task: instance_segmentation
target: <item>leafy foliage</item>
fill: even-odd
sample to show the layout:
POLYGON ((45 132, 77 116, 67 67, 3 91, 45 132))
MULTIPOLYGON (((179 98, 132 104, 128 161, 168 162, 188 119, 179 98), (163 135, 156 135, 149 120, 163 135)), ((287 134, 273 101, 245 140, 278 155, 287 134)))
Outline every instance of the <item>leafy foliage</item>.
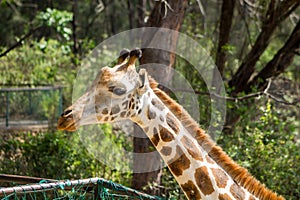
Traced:
POLYGON ((12 51, 5 57, 1 58, 0 67, 0 85, 27 85, 31 86, 38 85, 69 85, 71 80, 74 78, 74 72, 71 67, 73 65, 70 61, 70 54, 58 41, 50 39, 48 40, 42 39, 39 41, 35 41, 27 42, 19 48, 12 51))
POLYGON ((64 39, 69 40, 70 40, 72 32, 72 30, 71 29, 67 27, 68 23, 72 21, 73 14, 67 11, 62 11, 55 9, 47 8, 46 11, 38 13, 36 17, 37 21, 41 24, 50 27, 54 27, 56 31, 62 35, 64 39))
POLYGON ((280 110, 276 109, 275 105, 268 100, 265 100, 265 105, 260 105, 259 109, 252 108, 252 112, 248 113, 239 124, 239 128, 236 129, 232 135, 219 135, 218 142, 230 156, 240 164, 248 169, 251 173, 268 187, 289 199, 296 199, 300 194, 298 188, 300 188, 300 176, 299 178, 300 170, 298 164, 300 161, 300 144, 297 137, 298 132, 299 122, 295 120, 295 116, 291 115, 292 112, 287 110, 283 112, 280 110), (286 180, 285 184, 283 180, 286 180))
POLYGON ((101 177, 125 184, 125 185, 129 185, 130 181, 130 173, 125 174, 121 174, 117 171, 113 170, 106 166, 87 151, 86 147, 82 143, 79 134, 72 134, 58 131, 56 132, 32 133, 20 133, 12 135, 5 139, 0 141, 0 161, 0 169, 1 173, 26 175, 40 177, 59 179, 68 179, 92 177, 101 177))

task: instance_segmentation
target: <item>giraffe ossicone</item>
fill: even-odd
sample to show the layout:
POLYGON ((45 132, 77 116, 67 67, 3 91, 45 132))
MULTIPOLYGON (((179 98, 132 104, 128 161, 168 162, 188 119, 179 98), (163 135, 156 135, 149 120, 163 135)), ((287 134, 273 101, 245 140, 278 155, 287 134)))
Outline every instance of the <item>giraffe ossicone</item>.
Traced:
POLYGON ((188 199, 216 199, 227 200, 231 199, 244 200, 251 200, 258 199, 267 200, 284 199, 266 188, 262 184, 249 174, 247 170, 239 166, 226 155, 210 138, 178 103, 157 87, 158 85, 147 73, 145 69, 141 69, 137 72, 135 66, 135 62, 141 57, 142 53, 138 48, 132 51, 126 50, 121 51, 117 64, 113 68, 105 67, 102 68, 86 93, 64 111, 58 121, 58 130, 76 131, 82 125, 98 123, 106 123, 128 119, 138 124, 145 132, 165 162, 178 183, 181 187, 188 199))

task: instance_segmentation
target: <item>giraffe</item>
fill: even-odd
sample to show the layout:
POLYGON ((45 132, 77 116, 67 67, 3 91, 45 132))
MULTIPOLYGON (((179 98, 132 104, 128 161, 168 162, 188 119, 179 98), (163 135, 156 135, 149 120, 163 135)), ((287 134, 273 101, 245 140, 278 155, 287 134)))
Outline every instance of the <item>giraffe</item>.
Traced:
POLYGON ((136 70, 135 63, 141 56, 142 52, 138 48, 131 51, 127 50, 121 51, 116 65, 111 68, 107 67, 103 67, 98 74, 91 86, 84 95, 64 111, 58 121, 58 130, 75 131, 80 126, 95 123, 95 117, 98 123, 105 123, 129 119, 139 125, 150 139, 180 186, 188 199, 202 199, 207 200, 214 199, 227 200, 231 199, 242 200, 253 200, 258 199, 267 200, 284 199, 266 188, 257 180, 244 168, 235 163, 224 151, 211 140, 209 136, 190 116, 176 101, 172 99, 158 87, 158 83, 148 75, 145 69, 136 70))

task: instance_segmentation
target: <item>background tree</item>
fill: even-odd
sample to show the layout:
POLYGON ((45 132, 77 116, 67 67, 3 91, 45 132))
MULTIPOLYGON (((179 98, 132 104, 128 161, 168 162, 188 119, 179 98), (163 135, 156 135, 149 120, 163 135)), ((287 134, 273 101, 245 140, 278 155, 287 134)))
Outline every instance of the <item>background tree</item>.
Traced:
MULTIPOLYGON (((266 87, 267 79, 274 78, 285 71, 286 68, 291 65, 293 58, 296 54, 299 47, 299 25, 295 26, 293 31, 281 49, 279 49, 277 53, 269 63, 258 72, 256 70, 257 63, 269 45, 273 34, 283 21, 289 17, 291 13, 299 7, 300 3, 297 1, 279 1, 271 0, 269 3, 265 13, 261 13, 261 22, 262 20, 260 31, 254 43, 242 60, 240 65, 236 71, 229 80, 228 85, 231 89, 230 94, 235 96, 241 93, 248 93, 254 91, 263 91, 266 87), (258 73, 257 76, 253 74, 258 73)), ((240 119, 240 115, 230 111, 226 118, 226 127, 232 127, 240 119)), ((253 6, 259 6, 254 4, 253 6)))
MULTIPOLYGON (((181 0, 176 1, 172 0, 173 1, 160 1, 156 2, 147 22, 145 26, 150 27, 166 28, 174 30, 179 31, 184 18, 185 10, 187 6, 188 0, 181 1, 181 0)), ((171 67, 172 68, 174 64, 176 54, 157 49, 149 49, 143 49, 143 55, 140 60, 140 64, 146 68, 148 73, 160 83, 165 86, 169 85, 173 75, 171 67), (147 65, 147 63, 151 63, 162 64, 165 68, 159 68, 147 65)), ((150 183, 160 184, 161 180, 161 169, 155 171, 148 172, 142 173, 133 173, 132 184, 133 187, 140 190, 142 189, 150 183)), ((133 140, 134 152, 139 153, 146 153, 151 152, 154 148, 151 142, 148 138, 143 137, 143 134, 145 134, 141 128, 135 125, 134 130, 136 136, 133 140)), ((178 35, 174 34, 170 34, 166 44, 173 48, 175 52, 178 35)), ((153 164, 157 164, 157 155, 151 154, 155 157, 145 161, 143 165, 146 166, 152 166, 153 164)), ((156 191, 148 188, 147 191, 149 193, 156 193, 156 191)), ((134 164, 139 165, 135 159, 134 156, 134 164)), ((151 43, 151 41, 144 41, 144 43, 147 42, 151 43)), ((150 37, 145 36, 146 39, 150 37)), ((148 46, 145 43, 144 46, 148 46)))

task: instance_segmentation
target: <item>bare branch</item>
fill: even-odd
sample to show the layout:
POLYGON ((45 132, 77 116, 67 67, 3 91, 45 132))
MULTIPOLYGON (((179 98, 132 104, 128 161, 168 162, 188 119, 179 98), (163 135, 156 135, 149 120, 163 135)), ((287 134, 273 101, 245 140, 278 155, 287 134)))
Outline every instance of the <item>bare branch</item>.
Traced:
MULTIPOLYGON (((247 34, 247 38, 245 38, 249 40, 249 43, 252 48, 253 46, 253 42, 251 38, 250 28, 248 27, 250 27, 248 22, 247 21, 245 13, 247 12, 244 11, 243 4, 244 4, 243 1, 240 1, 239 7, 238 11, 241 16, 241 17, 244 22, 247 34)), ((246 5, 246 0, 245 3, 246 5)), ((242 54, 242 51, 241 52, 242 54)))
POLYGON ((288 1, 281 1, 277 7, 276 12, 277 14, 278 12, 278 18, 279 22, 285 19, 292 14, 292 12, 296 10, 296 9, 300 4, 299 0, 290 0, 288 1))
POLYGON ((265 67, 254 77, 252 81, 248 83, 245 90, 250 92, 251 87, 254 87, 258 89, 264 87, 265 83, 266 83, 268 78, 275 77, 279 75, 280 73, 284 72, 287 67, 291 64, 295 55, 295 54, 300 47, 300 20, 284 45, 276 54, 271 61, 269 61, 265 67))
POLYGON ((237 71, 229 82, 229 86, 235 89, 231 92, 235 95, 242 91, 246 91, 244 90, 247 89, 247 84, 250 78, 255 70, 255 66, 260 57, 265 50, 268 46, 272 35, 276 28, 295 8, 299 6, 298 0, 282 1, 276 6, 276 0, 271 0, 265 18, 261 27, 262 29, 258 37, 257 38, 253 47, 247 55, 240 66, 237 71))
POLYGON ((175 88, 171 90, 168 88, 162 85, 158 85, 158 86, 161 90, 165 91, 170 94, 178 91, 179 92, 193 93, 198 95, 202 95, 209 96, 212 98, 222 99, 224 100, 236 102, 239 102, 255 98, 258 98, 262 96, 265 96, 279 103, 292 106, 300 107, 300 105, 297 104, 300 103, 300 100, 298 100, 291 102, 279 98, 270 93, 269 90, 272 83, 271 79, 269 79, 266 88, 262 91, 253 93, 238 97, 223 96, 216 93, 207 92, 203 92, 198 90, 190 90, 182 88, 175 88))
POLYGON ((163 17, 164 19, 167 15, 168 9, 173 12, 174 12, 174 11, 170 5, 167 1, 168 0, 154 0, 160 2, 164 5, 164 17, 163 17))
POLYGON ((14 49, 21 45, 22 45, 23 41, 29 37, 33 34, 39 29, 43 26, 38 26, 40 27, 37 27, 33 29, 32 29, 25 35, 21 38, 13 45, 6 50, 4 52, 0 53, 0 57, 6 56, 6 54, 7 54, 14 49))
POLYGON ((200 0, 196 0, 200 9, 201 14, 204 16, 206 16, 206 13, 203 5, 201 1, 200 0))

